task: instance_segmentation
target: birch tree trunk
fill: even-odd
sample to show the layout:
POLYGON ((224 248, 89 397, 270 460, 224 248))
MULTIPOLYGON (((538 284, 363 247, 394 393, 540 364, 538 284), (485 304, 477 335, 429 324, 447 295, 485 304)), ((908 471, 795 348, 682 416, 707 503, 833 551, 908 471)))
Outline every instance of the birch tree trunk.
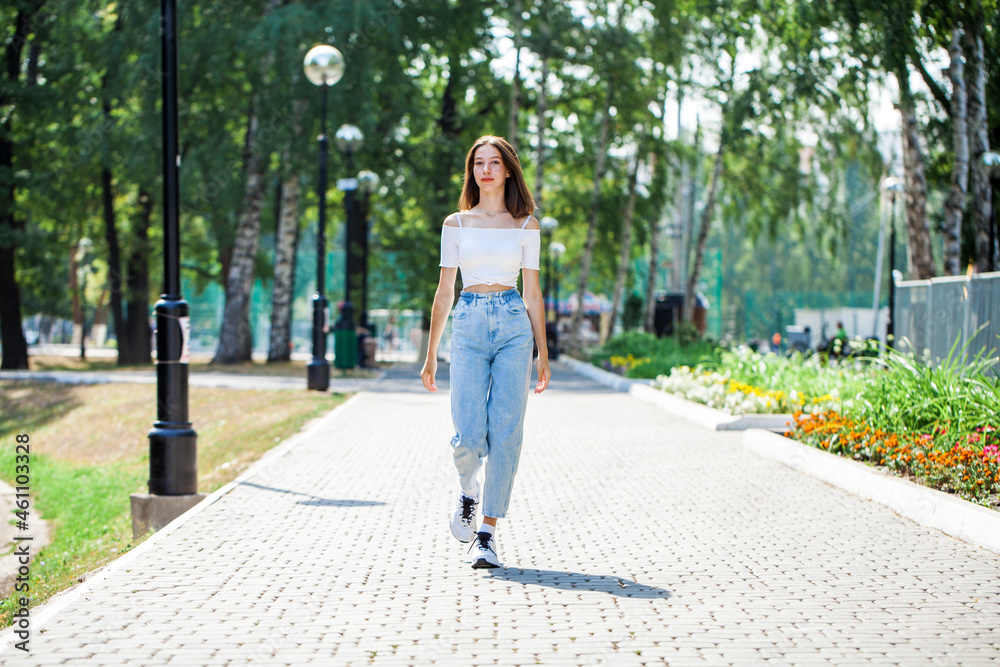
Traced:
POLYGON ((629 178, 629 192, 622 220, 622 229, 621 250, 614 289, 610 322, 611 331, 609 334, 613 332, 615 323, 622 304, 629 263, 631 259, 633 217, 637 198, 637 177, 639 165, 639 155, 637 151, 629 178))
MULTIPOLYGON (((934 276, 935 272, 931 250, 930 232, 926 215, 926 180, 924 170, 924 160, 919 141, 919 130, 911 97, 908 90, 901 90, 899 108, 902 120, 903 158, 906 189, 905 204, 908 235, 908 247, 909 263, 915 279, 928 279, 934 276)), ((904 81, 905 73, 899 73, 896 78, 900 81, 900 88, 907 88, 904 81)))
MULTIPOLYGON (((227 364, 251 361, 253 345, 252 329, 249 320, 249 311, 256 259, 260 238, 261 214, 266 185, 265 178, 270 158, 269 153, 262 148, 258 140, 258 116, 259 99, 256 95, 251 97, 243 157, 247 177, 241 212, 227 270, 226 296, 224 312, 218 347, 212 363, 227 364)), ((264 18, 281 7, 281 0, 269 0, 260 18, 264 18)), ((269 72, 273 63, 273 55, 261 62, 262 72, 269 72)))
POLYGON ((596 156, 590 215, 583 255, 580 264, 580 271, 576 296, 576 307, 572 317, 569 344, 572 349, 577 350, 580 346, 579 336, 583 315, 584 297, 591 267, 596 238, 599 210, 601 183, 605 169, 610 121, 610 107, 612 106, 614 83, 613 77, 609 77, 605 102, 603 106, 596 156))
POLYGON ((257 132, 258 118, 253 104, 249 118, 245 153, 247 177, 242 212, 239 219, 227 280, 225 307, 218 348, 212 363, 231 364, 251 360, 252 346, 252 332, 249 321, 249 305, 260 232, 262 202, 264 196, 267 156, 258 154, 257 132))
POLYGON ((704 261, 704 252, 712 220, 717 192, 723 168, 723 156, 724 144, 720 139, 720 144, 715 157, 713 172, 706 201, 702 213, 692 260, 693 262, 686 286, 682 318, 684 322, 693 322, 695 303, 696 288, 704 261))
POLYGON ((969 168, 969 143, 967 123, 967 98, 964 69, 964 62, 961 44, 961 29, 957 27, 953 31, 952 40, 949 49, 950 60, 949 73, 952 85, 951 110, 954 162, 950 188, 944 204, 944 228, 945 238, 944 267, 946 275, 957 275, 961 273, 961 233, 963 213, 967 191, 969 168))
POLYGON ((509 113, 509 126, 507 140, 517 150, 519 116, 521 104, 521 95, 520 58, 524 25, 523 16, 523 0, 515 0, 512 4, 513 24, 513 39, 515 50, 515 69, 512 81, 511 97, 509 113))
POLYGON ((548 55, 544 55, 542 59, 541 77, 537 97, 537 107, 538 125, 537 138, 538 144, 536 162, 534 190, 532 194, 537 208, 544 211, 543 206, 543 181, 545 158, 545 137, 546 127, 547 97, 546 85, 549 71, 548 55))
MULTIPOLYGON (((299 236, 299 222, 298 211, 301 187, 299 176, 293 173, 286 177, 281 186, 280 211, 276 236, 277 240, 272 299, 271 326, 268 362, 289 361, 291 353, 290 343, 291 339, 290 331, 297 244, 299 236)), ((286 151, 285 160, 288 165, 289 156, 286 151)))
POLYGON ((977 272, 984 272, 996 267, 999 259, 996 238, 991 246, 990 231, 992 224, 992 190, 988 171, 982 156, 990 150, 987 119, 984 47, 981 24, 974 19, 966 22, 966 52, 967 60, 966 80, 968 95, 968 126, 970 169, 969 193, 971 197, 973 219, 975 228, 975 268, 977 272))

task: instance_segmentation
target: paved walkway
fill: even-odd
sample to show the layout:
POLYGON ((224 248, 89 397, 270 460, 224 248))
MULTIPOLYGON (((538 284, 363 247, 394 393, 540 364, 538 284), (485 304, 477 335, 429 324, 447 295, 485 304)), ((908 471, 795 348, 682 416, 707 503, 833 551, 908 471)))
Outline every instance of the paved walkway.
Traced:
POLYGON ((499 541, 505 570, 474 570, 446 527, 456 485, 448 444, 450 425, 447 390, 431 396, 420 388, 415 366, 393 371, 371 391, 359 394, 192 513, 47 610, 35 610, 30 655, 9 649, 0 655, 3 665, 534 665, 689 665, 824 664, 1000 665, 1000 555, 964 544, 741 448, 738 434, 708 431, 557 367, 551 390, 529 401, 526 438, 510 519, 501 522, 499 541))

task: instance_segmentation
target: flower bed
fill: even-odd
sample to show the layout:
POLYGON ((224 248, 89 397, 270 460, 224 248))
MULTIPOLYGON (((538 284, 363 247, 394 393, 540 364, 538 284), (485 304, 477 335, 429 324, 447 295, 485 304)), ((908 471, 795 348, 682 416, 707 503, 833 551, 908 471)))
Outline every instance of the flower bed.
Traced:
POLYGON ((945 429, 935 433, 898 435, 851 419, 832 411, 815 414, 794 413, 794 428, 786 436, 830 452, 880 466, 943 491, 955 493, 966 499, 989 506, 1000 506, 997 496, 1000 492, 1000 433, 992 426, 980 427, 956 440, 945 429))
POLYGON ((795 422, 785 436, 830 452, 860 460, 989 507, 1000 508, 1000 383, 986 372, 997 360, 979 358, 964 364, 950 358, 934 365, 891 351, 876 360, 837 362, 820 358, 780 357, 741 350, 723 353, 718 364, 678 368, 658 377, 652 386, 732 414, 792 413, 795 422))
POLYGON ((693 369, 687 366, 674 368, 669 375, 658 376, 652 386, 732 414, 780 414, 798 411, 812 413, 831 411, 840 412, 845 402, 842 397, 847 396, 847 404, 862 384, 868 372, 835 362, 823 363, 819 357, 806 358, 759 354, 749 349, 722 352, 719 363, 698 366, 693 369))

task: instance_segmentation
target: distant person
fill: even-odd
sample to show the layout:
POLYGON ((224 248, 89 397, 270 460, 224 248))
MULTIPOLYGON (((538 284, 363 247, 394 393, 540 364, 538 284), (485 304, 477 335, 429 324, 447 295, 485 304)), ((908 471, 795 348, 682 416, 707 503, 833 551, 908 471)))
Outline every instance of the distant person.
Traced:
POLYGON ((390 314, 383 333, 383 337, 389 350, 394 351, 398 348, 398 332, 396 326, 394 314, 390 314))
POLYGON ((831 345, 831 350, 834 355, 839 356, 845 356, 848 352, 848 335, 842 321, 837 321, 837 329, 831 345))
POLYGON ((377 348, 377 342, 373 328, 362 327, 360 324, 355 326, 359 367, 364 368, 378 368, 375 359, 377 348))
POLYGON ((451 409, 455 432, 451 442, 460 484, 457 505, 450 523, 451 533, 462 543, 472 542, 472 568, 492 568, 501 566, 496 539, 497 520, 506 517, 522 444, 524 416, 529 392, 533 344, 538 349, 536 394, 546 390, 550 377, 542 292, 539 285, 540 230, 538 221, 531 215, 535 205, 524 179, 516 152, 505 139, 488 135, 478 139, 467 154, 459 212, 447 216, 442 227, 440 274, 432 309, 428 349, 421 376, 425 388, 436 392, 437 350, 452 306, 455 282, 460 268, 463 287, 452 317, 451 360, 451 409), (485 487, 478 482, 478 472, 485 458, 485 487), (477 527, 476 508, 482 502, 483 524, 477 527), (515 288, 520 272, 523 281, 524 299, 515 288))

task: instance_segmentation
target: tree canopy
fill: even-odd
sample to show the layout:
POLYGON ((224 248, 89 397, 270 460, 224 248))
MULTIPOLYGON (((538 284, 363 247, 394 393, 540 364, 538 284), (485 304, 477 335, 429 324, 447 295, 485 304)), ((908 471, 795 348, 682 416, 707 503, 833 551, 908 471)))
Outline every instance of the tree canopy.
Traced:
MULTIPOLYGON (((302 73, 302 56, 316 43, 332 44, 345 55, 346 74, 329 92, 328 131, 351 122, 366 136, 353 165, 379 174, 381 186, 371 197, 373 305, 428 309, 436 282, 440 223, 457 205, 464 154, 476 136, 507 133, 512 117, 528 182, 542 185, 540 214, 559 220, 554 239, 566 245, 561 284, 606 294, 644 290, 643 262, 651 262, 656 290, 677 289, 662 273, 672 244, 680 243, 684 282, 704 283, 701 256, 712 247, 723 253, 719 271, 745 274, 758 240, 796 239, 814 264, 837 274, 873 237, 884 176, 906 176, 908 243, 926 242, 937 274, 971 262, 987 268, 983 199, 991 190, 981 156, 999 141, 1000 73, 997 0, 895 2, 776 0, 624 0, 601 2, 446 0, 193 0, 179 8, 183 277, 198 290, 212 284, 225 288, 234 262, 248 263, 255 279, 271 284, 276 262, 267 244, 238 245, 237 234, 250 218, 253 235, 276 235, 281 206, 294 206, 288 218, 307 231, 316 221, 316 138, 320 125, 320 94, 302 73), (939 74, 955 38, 969 84, 969 197, 945 209, 945 197, 959 182, 952 101, 958 84, 939 74), (294 174, 302 195, 282 205, 279 185, 294 174), (962 244, 944 247, 945 219, 961 226, 962 244), (898 108, 888 124, 875 103, 888 94, 898 108)), ((66 289, 83 239, 92 240, 90 305, 116 303, 115 328, 145 319, 161 283, 159 9, 133 2, 18 0, 0 7, 6 56, 0 91, 0 275, 4 367, 24 366, 15 331, 29 314, 72 317, 75 290, 66 289)), ((329 158, 333 178, 348 176, 347 157, 335 148, 329 158)), ((739 302, 740 286, 724 280, 726 300, 739 302)), ((342 194, 331 187, 327 207, 336 212, 342 194)), ((767 266, 747 281, 768 283, 767 266)), ((148 334, 139 324, 117 338, 148 334)), ((333 215, 332 238, 343 218, 333 215)))

